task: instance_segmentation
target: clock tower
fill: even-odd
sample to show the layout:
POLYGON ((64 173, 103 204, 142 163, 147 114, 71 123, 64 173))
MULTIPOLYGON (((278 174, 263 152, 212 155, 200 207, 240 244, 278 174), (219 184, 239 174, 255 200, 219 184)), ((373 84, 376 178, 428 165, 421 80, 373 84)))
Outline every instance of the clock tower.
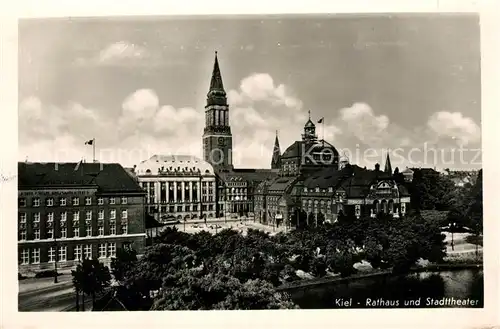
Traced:
POLYGON ((210 85, 209 91, 207 95, 207 103, 205 107, 205 126, 203 136, 203 156, 204 160, 210 163, 217 170, 232 169, 232 136, 229 124, 229 108, 227 101, 226 93, 224 89, 217 56, 217 52, 215 52, 215 60, 210 85))

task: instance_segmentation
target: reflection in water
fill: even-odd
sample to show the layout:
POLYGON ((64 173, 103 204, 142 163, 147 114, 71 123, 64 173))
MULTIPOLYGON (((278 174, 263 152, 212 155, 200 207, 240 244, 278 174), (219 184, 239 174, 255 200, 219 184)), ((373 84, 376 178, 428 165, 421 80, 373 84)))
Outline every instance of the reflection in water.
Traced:
POLYGON ((350 282, 334 283, 312 287, 300 288, 290 291, 292 298, 301 308, 311 309, 332 308, 345 308, 342 303, 352 298, 352 304, 346 305, 356 308, 391 307, 465 307, 463 306, 448 306, 426 305, 427 298, 438 300, 446 298, 478 300, 475 305, 466 307, 483 307, 483 270, 464 270, 437 272, 426 272, 410 274, 405 276, 387 276, 362 279, 350 282))

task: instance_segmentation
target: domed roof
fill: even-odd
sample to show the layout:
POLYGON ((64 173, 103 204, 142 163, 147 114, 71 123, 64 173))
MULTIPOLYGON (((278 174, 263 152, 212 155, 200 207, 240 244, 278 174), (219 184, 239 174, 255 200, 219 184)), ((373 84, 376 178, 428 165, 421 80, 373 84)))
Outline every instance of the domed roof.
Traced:
POLYGON ((335 147, 326 141, 324 143, 323 141, 317 142, 311 145, 307 145, 307 144, 301 141, 296 141, 286 149, 281 158, 284 159, 299 157, 305 154, 311 154, 311 152, 331 152, 334 156, 338 157, 339 153, 335 147), (325 151, 329 149, 331 151, 325 151))
POLYGON ((135 169, 137 175, 146 175, 151 174, 156 175, 160 171, 167 173, 176 174, 174 173, 183 174, 189 173, 194 174, 204 174, 213 175, 214 171, 211 164, 194 156, 188 155, 153 155, 150 159, 142 161, 135 169))

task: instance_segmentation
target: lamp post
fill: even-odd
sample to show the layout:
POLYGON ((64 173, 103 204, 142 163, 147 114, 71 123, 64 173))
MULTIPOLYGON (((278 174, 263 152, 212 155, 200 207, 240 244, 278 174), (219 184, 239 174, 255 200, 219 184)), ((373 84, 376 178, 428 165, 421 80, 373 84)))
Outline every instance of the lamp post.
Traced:
POLYGON ((452 222, 450 226, 451 230, 452 236, 451 246, 453 251, 454 251, 454 231, 456 223, 454 222, 452 222))

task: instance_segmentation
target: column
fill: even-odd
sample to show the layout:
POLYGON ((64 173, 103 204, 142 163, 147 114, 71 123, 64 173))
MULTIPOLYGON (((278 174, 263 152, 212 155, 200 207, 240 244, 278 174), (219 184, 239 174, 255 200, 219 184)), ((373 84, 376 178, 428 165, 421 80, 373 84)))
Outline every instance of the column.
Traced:
POLYGON ((202 198, 201 197, 201 192, 202 186, 201 182, 196 182, 197 186, 197 192, 198 202, 201 202, 202 198))
POLYGON ((155 194, 154 200, 155 198, 154 202, 155 204, 160 203, 160 193, 161 189, 160 182, 158 181, 155 182, 151 184, 154 184, 154 196, 155 194))
POLYGON ((224 114, 225 118, 225 125, 228 126, 229 126, 229 113, 226 109, 224 112, 225 116, 224 114))
POLYGON ((189 184, 189 201, 192 202, 193 200, 193 182, 190 181, 189 184))
POLYGON ((186 198, 185 200, 185 183, 183 180, 181 183, 181 190, 182 202, 185 202, 186 198))
POLYGON ((168 181, 165 182, 166 196, 166 202, 169 203, 169 194, 170 182, 168 181))
POLYGON ((174 203, 177 203, 178 202, 177 195, 177 185, 178 183, 174 181, 173 183, 174 197, 174 203))
POLYGON ((150 202, 150 183, 148 182, 146 182, 146 186, 147 198, 146 202, 149 204, 150 202))

